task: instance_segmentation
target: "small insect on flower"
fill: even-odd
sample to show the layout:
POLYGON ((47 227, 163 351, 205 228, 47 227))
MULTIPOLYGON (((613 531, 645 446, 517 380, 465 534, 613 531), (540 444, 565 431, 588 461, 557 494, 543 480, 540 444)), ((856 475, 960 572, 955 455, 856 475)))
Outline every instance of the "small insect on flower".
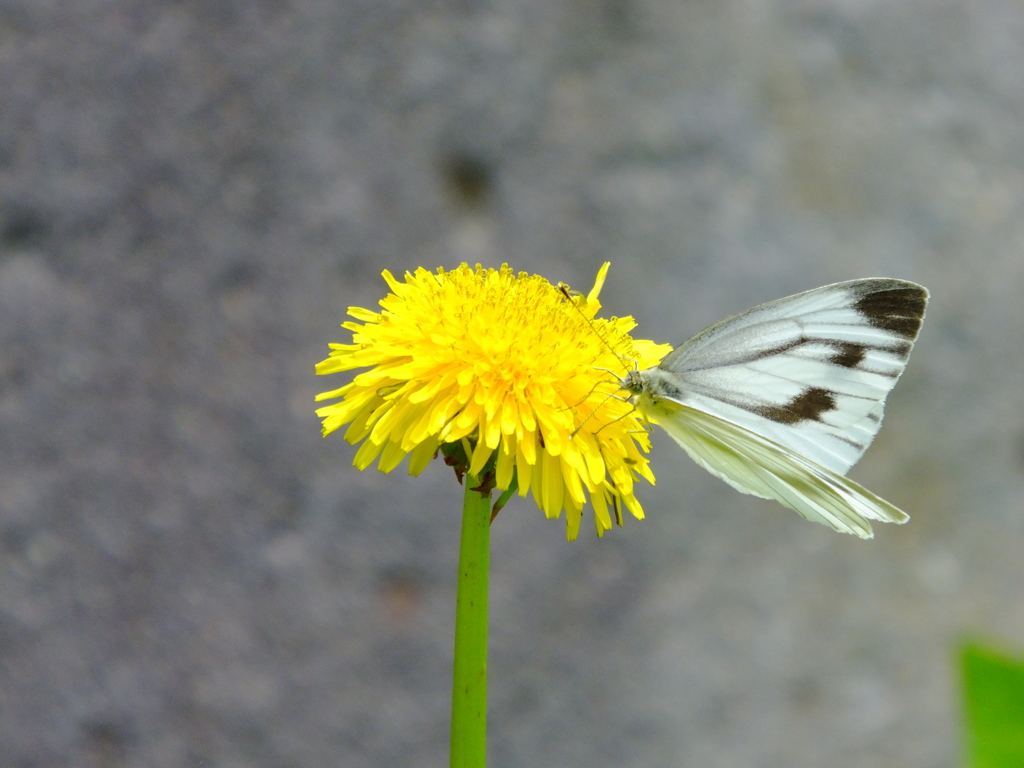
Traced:
POLYGON ((620 520, 623 506, 639 519, 644 513, 633 492, 639 478, 655 482, 646 454, 651 446, 639 411, 617 394, 621 386, 605 371, 622 368, 622 359, 644 368, 655 365, 672 347, 630 338, 633 318, 597 318, 598 296, 610 265, 605 263, 588 295, 579 294, 534 275, 513 272, 506 264, 497 270, 464 264, 450 271, 419 269, 400 280, 383 272, 391 291, 380 303, 381 312, 349 308, 353 321, 342 325, 353 333, 352 344, 332 344, 330 357, 316 366, 318 375, 366 368, 344 387, 317 395, 317 400, 341 399, 317 410, 325 436, 347 424, 346 440, 361 444, 353 464, 363 470, 376 461, 381 471, 390 472, 408 455, 410 474, 419 474, 439 451, 460 471, 481 479, 482 487, 530 494, 549 518, 565 512, 569 539, 578 534, 583 508, 590 499, 599 536, 620 520))

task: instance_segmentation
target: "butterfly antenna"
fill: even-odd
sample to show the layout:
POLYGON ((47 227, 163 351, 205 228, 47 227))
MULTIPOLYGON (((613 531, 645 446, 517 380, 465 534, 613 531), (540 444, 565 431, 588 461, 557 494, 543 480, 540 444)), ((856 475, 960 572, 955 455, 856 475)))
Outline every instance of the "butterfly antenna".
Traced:
MULTIPOLYGON (((616 351, 608 341, 598 330, 590 318, 585 315, 579 307, 568 285, 564 283, 560 283, 556 286, 566 299, 576 310, 601 342, 619 361, 624 363, 624 359, 616 351)), ((574 438, 577 433, 586 425, 608 399, 615 399, 625 403, 629 402, 628 398, 621 397, 614 393, 603 393, 607 396, 585 417, 571 434, 570 439, 574 438)), ((604 371, 615 377, 617 386, 621 389, 624 378, 616 372, 606 368, 595 367, 596 370, 604 371)), ((625 417, 629 413, 625 413, 602 425, 594 434, 625 417)), ((569 407, 577 407, 588 399, 602 382, 597 382, 586 397, 574 406, 569 407)), ((639 369, 638 361, 633 358, 634 371, 639 369)))
MULTIPOLYGON (((576 302, 568 285, 560 282, 557 287, 560 291, 590 327, 596 336, 613 355, 623 363, 624 360, 598 330, 594 325, 591 319, 584 314, 576 302)), ((609 372, 621 381, 622 377, 612 371, 602 368, 597 369, 609 372)), ((634 370, 638 370, 638 362, 633 358, 634 370)))

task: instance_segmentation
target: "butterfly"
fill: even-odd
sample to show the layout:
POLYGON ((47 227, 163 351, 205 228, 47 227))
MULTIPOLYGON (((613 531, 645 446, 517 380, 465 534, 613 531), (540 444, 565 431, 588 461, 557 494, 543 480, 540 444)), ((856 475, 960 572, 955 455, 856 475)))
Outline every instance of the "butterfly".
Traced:
POLYGON ((868 278, 833 284, 763 304, 713 324, 673 350, 654 368, 630 371, 620 384, 645 418, 665 429, 697 463, 741 492, 775 500, 810 520, 865 538, 873 536, 870 521, 904 523, 909 517, 902 511, 844 476, 866 451, 881 426, 885 398, 903 372, 923 321, 929 291, 915 283, 889 278, 868 278))

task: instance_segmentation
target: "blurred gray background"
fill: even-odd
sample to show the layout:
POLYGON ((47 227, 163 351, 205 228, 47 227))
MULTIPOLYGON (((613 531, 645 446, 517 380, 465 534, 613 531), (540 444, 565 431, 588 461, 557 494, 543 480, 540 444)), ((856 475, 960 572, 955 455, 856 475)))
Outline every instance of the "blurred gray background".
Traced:
POLYGON ((0 16, 0 764, 14 768, 372 768, 447 765, 451 641, 461 490, 440 464, 416 478, 352 469, 354 450, 338 435, 321 440, 312 397, 347 380, 312 376, 351 305, 373 307, 386 290, 379 271, 501 262, 588 290, 601 261, 614 263, 603 297, 607 314, 636 316, 639 337, 675 343, 730 312, 828 282, 877 274, 915 279, 933 291, 927 322, 878 440, 851 475, 912 514, 906 527, 879 526, 871 543, 833 533, 769 502, 741 496, 697 468, 662 434, 654 439, 655 486, 638 491, 649 515, 597 540, 588 521, 574 544, 528 500, 511 502, 493 526, 490 742, 491 766, 773 768, 958 765, 961 750, 955 648, 967 636, 1024 649, 1024 3, 1017 0, 436 0, 3 0, 0 16))

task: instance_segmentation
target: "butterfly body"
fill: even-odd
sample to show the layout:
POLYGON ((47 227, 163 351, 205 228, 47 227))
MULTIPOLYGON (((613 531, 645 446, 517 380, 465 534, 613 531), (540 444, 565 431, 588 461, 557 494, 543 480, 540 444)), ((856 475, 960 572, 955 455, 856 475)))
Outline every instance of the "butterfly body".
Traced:
POLYGON ((903 370, 923 320, 928 291, 917 284, 888 278, 872 278, 834 284, 764 304, 716 323, 680 345, 653 369, 629 372, 621 384, 646 419, 663 427, 697 463, 742 492, 776 500, 809 519, 866 538, 872 535, 869 521, 905 522, 906 514, 844 476, 872 442, 881 424, 884 401, 903 370))

